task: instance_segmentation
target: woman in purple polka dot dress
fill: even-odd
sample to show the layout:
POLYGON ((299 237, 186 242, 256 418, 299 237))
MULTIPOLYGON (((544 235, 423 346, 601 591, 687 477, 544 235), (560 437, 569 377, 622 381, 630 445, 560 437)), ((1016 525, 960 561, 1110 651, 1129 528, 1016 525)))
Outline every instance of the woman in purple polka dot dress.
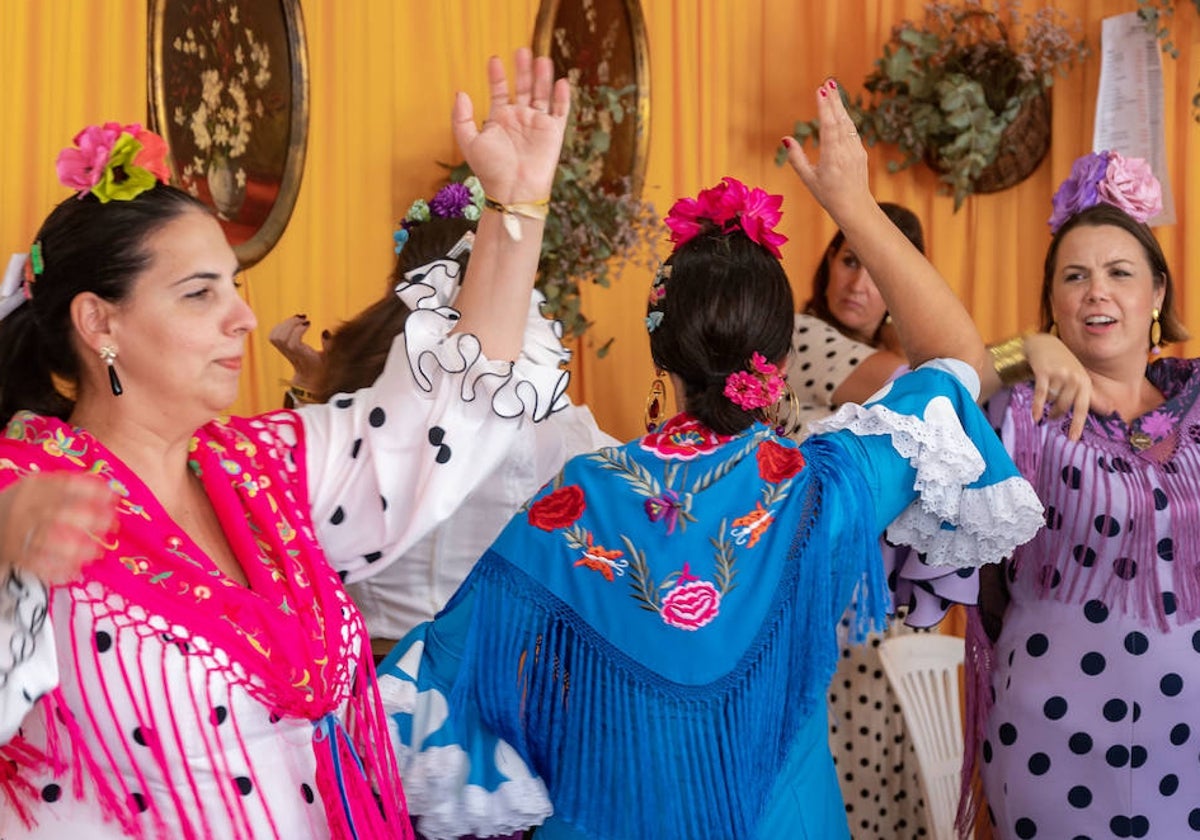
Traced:
POLYGON ((998 838, 1155 838, 1163 840, 1200 836, 1200 567, 1196 550, 1200 533, 1200 369, 1196 360, 1146 358, 1164 343, 1188 337, 1174 315, 1172 279, 1161 249, 1145 222, 1160 211, 1159 186, 1145 163, 1102 152, 1081 157, 1055 198, 1042 292, 1044 330, 1057 333, 1087 369, 1091 380, 1076 393, 1056 395, 1091 407, 1080 441, 1068 438, 1068 421, 1043 419, 1040 403, 1060 388, 1053 375, 1011 389, 990 406, 1007 448, 1046 505, 1046 527, 994 575, 986 575, 981 610, 970 630, 975 678, 970 703, 978 723, 973 758, 982 780, 988 812, 998 838))

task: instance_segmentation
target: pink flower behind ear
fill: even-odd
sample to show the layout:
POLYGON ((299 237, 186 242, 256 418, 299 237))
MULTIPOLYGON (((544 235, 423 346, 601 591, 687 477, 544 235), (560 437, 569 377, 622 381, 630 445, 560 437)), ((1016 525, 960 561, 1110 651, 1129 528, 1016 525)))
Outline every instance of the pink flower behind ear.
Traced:
POLYGON ((1161 185, 1154 175, 1148 162, 1139 158, 1126 158, 1114 152, 1110 154, 1105 177, 1098 186, 1098 191, 1103 200, 1117 207, 1139 222, 1145 222, 1162 212, 1161 185))

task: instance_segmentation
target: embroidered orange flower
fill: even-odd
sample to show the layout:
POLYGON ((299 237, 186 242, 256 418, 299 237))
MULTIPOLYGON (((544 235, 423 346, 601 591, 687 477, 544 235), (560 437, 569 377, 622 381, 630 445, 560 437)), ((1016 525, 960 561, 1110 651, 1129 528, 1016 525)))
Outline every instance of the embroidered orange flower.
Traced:
POLYGON ((759 475, 765 481, 772 483, 778 483, 791 478, 804 468, 805 462, 802 452, 797 448, 785 446, 773 440, 767 439, 762 442, 757 449, 756 453, 759 475))
POLYGON ((731 532, 736 544, 743 545, 749 548, 753 547, 774 520, 772 513, 764 508, 759 501, 753 511, 734 520, 731 532))
POLYGON ((608 550, 601 546, 594 544, 592 533, 587 533, 587 547, 582 557, 574 563, 576 567, 580 566, 600 572, 607 581, 612 582, 615 576, 614 572, 624 574, 624 570, 629 562, 623 559, 623 550, 608 550))
POLYGON ((566 485, 555 490, 532 504, 528 512, 528 519, 531 525, 546 531, 551 531, 568 527, 576 522, 582 515, 586 507, 586 502, 582 489, 576 485, 566 485))

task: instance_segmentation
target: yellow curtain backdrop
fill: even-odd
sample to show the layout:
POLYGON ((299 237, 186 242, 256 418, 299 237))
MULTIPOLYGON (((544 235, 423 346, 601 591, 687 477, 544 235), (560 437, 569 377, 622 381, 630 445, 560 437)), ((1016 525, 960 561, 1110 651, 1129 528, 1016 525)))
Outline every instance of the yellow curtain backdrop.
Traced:
MULTIPOLYGON (((538 0, 483 3, 476 0, 303 0, 312 86, 309 143, 301 192, 288 228, 273 251, 246 273, 247 292, 261 323, 252 341, 238 413, 278 406, 286 365, 265 340, 270 326, 291 313, 307 313, 315 332, 352 314, 384 291, 393 258, 390 232, 413 198, 430 196, 444 174, 436 163, 458 161, 447 119, 454 90, 463 88, 485 105, 482 59, 530 43, 538 0)), ((785 263, 802 303, 813 266, 834 228, 790 172, 773 164, 775 145, 796 119, 813 114, 813 90, 827 74, 856 91, 895 21, 922 13, 918 0, 845 0, 823 3, 765 0, 643 0, 651 57, 651 122, 646 194, 663 213, 674 199, 731 174, 785 195, 785 263)), ((144 120, 147 113, 146 0, 0 0, 0 42, 5 45, 0 147, 0 247, 25 251, 42 218, 65 193, 54 177, 54 157, 82 125, 107 119, 144 120)), ((1094 56, 1053 89, 1053 139, 1049 157, 1026 182, 998 194, 972 197, 957 214, 925 168, 888 175, 883 148, 873 151, 873 183, 879 197, 912 206, 926 224, 931 256, 972 312, 988 340, 1034 326, 1050 195, 1076 156, 1090 148, 1101 19, 1135 9, 1135 0, 1062 0, 1051 4, 1082 20, 1094 56)), ((590 403, 602 426, 621 438, 637 434, 651 367, 641 318, 649 277, 631 270, 609 289, 587 290, 585 306, 597 324, 574 361, 575 394, 590 403), (597 358, 593 346, 611 336, 617 338, 605 359, 597 358)), ((1184 280, 1200 272, 1196 179, 1187 177, 1186 163, 1200 152, 1200 127, 1191 120, 1190 99, 1200 75, 1200 22, 1191 3, 1180 2, 1174 24, 1179 60, 1165 59, 1167 153, 1179 222, 1157 230, 1179 284, 1183 318, 1200 336, 1200 295, 1189 294, 1184 280)), ((1194 340, 1181 351, 1193 355, 1200 347, 1194 340)), ((1047 4, 1026 0, 1025 12, 1047 4)))

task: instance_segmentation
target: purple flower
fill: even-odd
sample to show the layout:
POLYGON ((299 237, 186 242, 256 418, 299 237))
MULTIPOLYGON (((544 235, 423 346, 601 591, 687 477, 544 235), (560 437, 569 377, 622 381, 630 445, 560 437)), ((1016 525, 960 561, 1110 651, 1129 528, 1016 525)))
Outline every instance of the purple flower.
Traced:
POLYGON ((1105 178, 1109 161, 1108 151, 1097 153, 1089 153, 1082 156, 1074 162, 1070 175, 1060 186, 1053 197, 1053 211, 1048 223, 1053 233, 1072 216, 1096 204, 1101 200, 1098 190, 1099 183, 1105 178))
POLYGON ((464 208, 472 203, 473 199, 470 189, 462 183, 450 183, 439 190, 430 201, 429 205, 432 215, 443 218, 458 218, 463 216, 464 208))

